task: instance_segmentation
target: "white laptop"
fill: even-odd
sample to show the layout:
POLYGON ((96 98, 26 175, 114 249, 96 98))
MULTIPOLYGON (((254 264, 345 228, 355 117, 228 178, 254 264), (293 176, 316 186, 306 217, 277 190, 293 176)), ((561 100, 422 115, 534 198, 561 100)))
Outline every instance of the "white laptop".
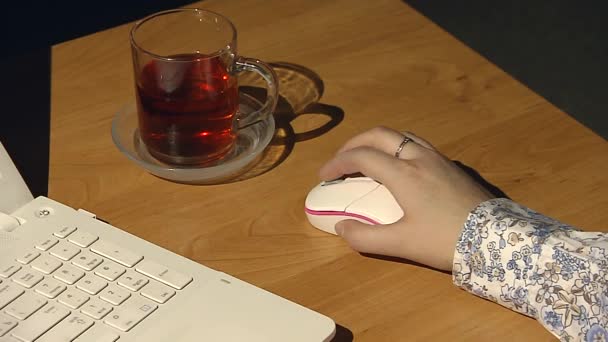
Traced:
POLYGON ((82 342, 225 341, 253 342, 288 341, 330 341, 335 333, 335 323, 327 317, 221 272, 211 269, 152 244, 97 219, 94 214, 83 210, 76 210, 44 197, 33 198, 6 151, 0 142, 0 342, 31 341, 51 342, 74 341, 82 342))

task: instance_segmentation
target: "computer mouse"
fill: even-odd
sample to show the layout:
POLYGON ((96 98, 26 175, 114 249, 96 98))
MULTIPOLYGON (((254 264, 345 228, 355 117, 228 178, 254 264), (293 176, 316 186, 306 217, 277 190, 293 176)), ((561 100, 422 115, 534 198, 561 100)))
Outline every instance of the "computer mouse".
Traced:
POLYGON ((335 223, 347 219, 354 219, 364 223, 373 225, 394 223, 403 217, 404 213, 401 207, 387 188, 383 185, 369 177, 355 177, 331 181, 321 182, 309 192, 305 201, 305 212, 310 223, 315 227, 329 233, 336 234, 335 223))

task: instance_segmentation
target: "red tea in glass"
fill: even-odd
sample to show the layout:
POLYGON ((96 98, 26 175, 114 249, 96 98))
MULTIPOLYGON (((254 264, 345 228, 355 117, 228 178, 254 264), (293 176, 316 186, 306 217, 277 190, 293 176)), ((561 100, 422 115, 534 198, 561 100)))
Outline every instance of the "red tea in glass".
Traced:
POLYGON ((202 155, 207 162, 219 158, 231 151, 236 135, 235 122, 234 118, 238 108, 237 80, 227 72, 226 67, 218 57, 209 58, 203 55, 190 54, 171 57, 175 60, 169 63, 162 61, 150 61, 144 67, 137 83, 137 95, 140 135, 151 154, 160 160, 175 159, 178 155, 183 164, 199 163, 202 155))
POLYGON ((198 9, 175 9, 154 14, 137 22, 131 30, 131 44, 135 77, 139 124, 139 135, 150 154, 160 161, 173 165, 198 166, 218 161, 233 149, 240 129, 267 118, 275 108, 278 95, 276 75, 268 65, 255 59, 238 56, 236 49, 236 31, 233 24, 226 18, 216 13, 198 9), (242 71, 256 71, 268 82, 266 103, 259 110, 245 115, 238 112, 239 102, 237 74, 242 71))

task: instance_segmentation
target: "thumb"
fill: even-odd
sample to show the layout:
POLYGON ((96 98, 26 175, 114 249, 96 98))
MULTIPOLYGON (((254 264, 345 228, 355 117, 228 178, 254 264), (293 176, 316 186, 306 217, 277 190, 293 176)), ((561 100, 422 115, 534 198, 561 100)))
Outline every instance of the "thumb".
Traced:
POLYGON ((345 220, 337 223, 335 227, 337 234, 341 236, 353 249, 363 253, 377 254, 391 256, 399 256, 402 248, 403 233, 399 231, 398 226, 394 224, 384 225, 372 225, 360 222, 356 220, 345 220))

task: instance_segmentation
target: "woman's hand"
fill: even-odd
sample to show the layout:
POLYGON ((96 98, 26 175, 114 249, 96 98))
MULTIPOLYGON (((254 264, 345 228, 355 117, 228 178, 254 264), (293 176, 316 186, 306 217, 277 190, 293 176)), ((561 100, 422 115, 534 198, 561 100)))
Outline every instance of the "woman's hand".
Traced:
POLYGON ((404 258, 436 268, 444 270, 451 270, 455 246, 463 225, 470 211, 482 202, 492 198, 491 194, 471 178, 450 160, 437 151, 430 143, 410 133, 403 134, 388 128, 378 127, 354 137, 341 148, 333 159, 327 162, 320 170, 320 175, 323 180, 331 180, 345 175, 359 172, 384 184, 397 200, 406 215, 394 224, 378 226, 372 226, 353 220, 340 221, 336 226, 336 230, 355 250, 366 253, 379 254, 404 258), (405 144, 397 159, 394 155, 405 136, 412 140, 405 144))

